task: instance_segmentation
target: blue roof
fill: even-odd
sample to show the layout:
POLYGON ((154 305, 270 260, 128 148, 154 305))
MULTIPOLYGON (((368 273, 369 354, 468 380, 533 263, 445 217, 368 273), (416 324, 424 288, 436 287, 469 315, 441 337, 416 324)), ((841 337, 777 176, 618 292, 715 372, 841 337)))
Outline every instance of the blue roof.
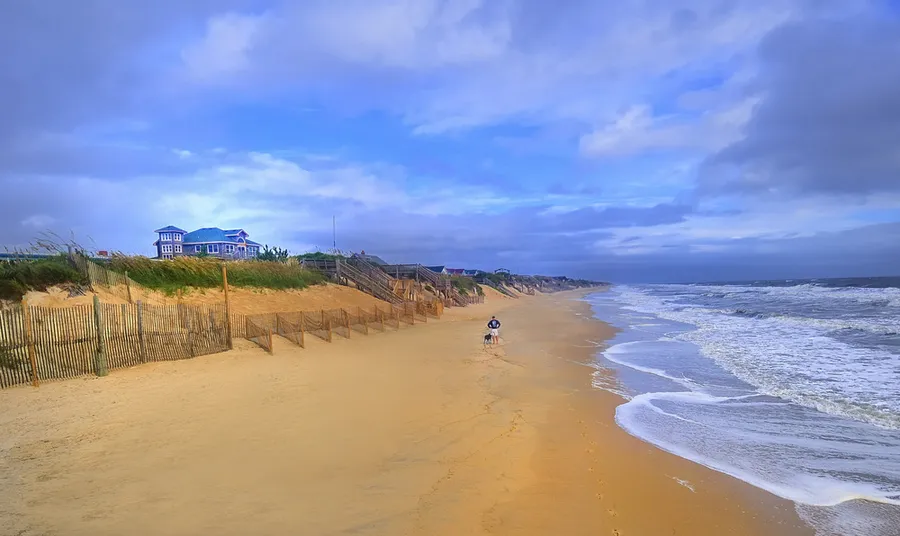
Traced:
POLYGON ((445 268, 445 266, 426 266, 424 267, 431 271, 437 273, 442 273, 445 268))
POLYGON ((165 227, 158 229, 154 231, 155 233, 166 232, 176 232, 185 233, 187 232, 183 230, 174 226, 169 225, 165 227))
MULTIPOLYGON (((227 231, 217 228, 202 228, 186 234, 183 238, 183 243, 207 243, 216 242, 239 243, 238 238, 225 234, 234 230, 227 231)), ((251 240, 245 240, 246 245, 260 246, 260 244, 251 240)))

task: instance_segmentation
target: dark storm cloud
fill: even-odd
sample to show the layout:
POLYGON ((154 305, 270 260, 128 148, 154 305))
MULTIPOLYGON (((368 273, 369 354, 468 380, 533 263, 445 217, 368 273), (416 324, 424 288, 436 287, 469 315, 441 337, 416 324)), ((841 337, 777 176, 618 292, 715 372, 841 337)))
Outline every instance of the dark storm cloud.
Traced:
POLYGON ((762 92, 763 97, 746 128, 746 137, 708 159, 702 178, 702 188, 708 193, 728 191, 795 193, 818 192, 841 194, 862 194, 900 190, 900 20, 852 19, 832 22, 812 21, 788 25, 773 31, 760 46, 761 65, 754 89, 762 92))
POLYGON ((666 283, 776 279, 795 279, 815 277, 883 276, 896 275, 896 259, 900 258, 900 223, 884 223, 839 232, 821 233, 812 236, 786 239, 747 239, 731 244, 725 252, 689 253, 686 247, 672 247, 668 251, 639 255, 611 255, 596 256, 573 262, 548 259, 533 266, 536 272, 557 272, 576 277, 603 279, 615 282, 647 282, 666 283))
MULTIPOLYGON (((446 216, 404 215, 388 211, 357 214, 338 218, 337 233, 338 248, 375 253, 392 262, 418 262, 490 269, 502 266, 514 270, 529 271, 548 262, 552 264, 575 263, 599 255, 594 245, 599 240, 610 236, 606 229, 625 226, 654 226, 681 221, 690 208, 671 204, 644 208, 629 208, 583 209, 567 214, 543 214, 545 207, 527 207, 512 210, 503 214, 446 216), (373 228, 379 229, 379 233, 371 233, 373 228)), ((332 242, 331 232, 324 230, 310 233, 298 233, 295 237, 296 242, 317 244, 321 249, 328 249, 332 242)))

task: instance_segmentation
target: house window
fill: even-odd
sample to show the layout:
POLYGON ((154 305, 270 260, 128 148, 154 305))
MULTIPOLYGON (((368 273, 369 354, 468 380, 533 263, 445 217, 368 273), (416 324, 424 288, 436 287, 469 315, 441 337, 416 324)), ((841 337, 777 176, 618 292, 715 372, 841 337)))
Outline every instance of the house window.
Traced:
POLYGON ((226 253, 234 253, 235 247, 234 245, 230 244, 226 244, 224 247, 225 254, 226 253))
POLYGON ((182 240, 182 235, 178 233, 173 233, 173 240, 177 242, 181 242, 182 240))
POLYGON ((200 245, 195 245, 194 248, 194 252, 197 253, 201 253, 202 251, 202 246, 200 245))
POLYGON ((207 252, 211 254, 218 254, 219 252, 219 244, 208 244, 207 247, 207 252))
POLYGON ((172 253, 173 249, 173 246, 171 245, 162 245, 161 248, 162 253, 172 253))
POLYGON ((165 241, 171 241, 171 233, 161 233, 160 238, 160 240, 165 241))
POLYGON ((164 259, 172 259, 172 255, 170 254, 165 254, 161 257, 164 259))
POLYGON ((182 245, 180 244, 175 244, 174 247, 174 252, 177 253, 182 253, 182 245))

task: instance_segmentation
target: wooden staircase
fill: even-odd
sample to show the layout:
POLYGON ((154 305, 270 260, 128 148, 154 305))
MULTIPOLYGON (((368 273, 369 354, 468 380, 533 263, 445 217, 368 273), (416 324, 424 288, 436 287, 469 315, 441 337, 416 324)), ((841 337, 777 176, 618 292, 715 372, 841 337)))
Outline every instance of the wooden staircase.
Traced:
POLYGON ((382 278, 373 273, 366 273, 357 266, 343 259, 334 260, 306 260, 302 262, 304 266, 321 272, 334 279, 339 283, 344 284, 352 283, 360 290, 390 303, 399 305, 404 303, 403 298, 395 294, 391 286, 384 283, 382 278))

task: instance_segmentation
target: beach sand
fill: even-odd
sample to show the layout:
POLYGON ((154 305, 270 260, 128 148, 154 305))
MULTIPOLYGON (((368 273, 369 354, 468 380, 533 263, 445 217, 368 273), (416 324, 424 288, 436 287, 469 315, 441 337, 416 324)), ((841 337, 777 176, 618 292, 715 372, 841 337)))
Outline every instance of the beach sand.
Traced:
POLYGON ((245 346, 232 352, 117 371, 106 376, 0 391, 0 534, 116 535, 377 534, 458 535, 499 534, 544 535, 810 535, 794 513, 793 505, 734 479, 666 453, 627 435, 613 423, 618 397, 591 387, 592 343, 611 336, 612 328, 590 318, 590 308, 569 293, 490 301, 482 305, 450 309, 441 321, 330 343, 313 340, 305 351, 277 339, 274 357, 245 346), (482 348, 483 326, 493 313, 503 322, 500 348, 482 348))
MULTIPOLYGON (((306 310, 317 310, 325 308, 389 307, 388 303, 354 288, 330 283, 326 283, 302 289, 279 290, 232 287, 229 292, 232 312, 243 314, 254 314, 306 310)), ((84 295, 70 297, 68 291, 58 287, 54 287, 42 292, 34 291, 27 293, 26 300, 30 305, 48 307, 67 307, 92 304, 94 293, 90 291, 84 295)), ((190 289, 181 296, 181 303, 194 304, 216 305, 224 303, 224 292, 220 289, 190 289)), ((168 296, 160 292, 151 292, 149 296, 142 296, 135 290, 134 299, 149 298, 148 304, 177 304, 179 299, 175 296, 168 296)), ((124 304, 128 301, 101 289, 96 292, 103 303, 124 304)))

